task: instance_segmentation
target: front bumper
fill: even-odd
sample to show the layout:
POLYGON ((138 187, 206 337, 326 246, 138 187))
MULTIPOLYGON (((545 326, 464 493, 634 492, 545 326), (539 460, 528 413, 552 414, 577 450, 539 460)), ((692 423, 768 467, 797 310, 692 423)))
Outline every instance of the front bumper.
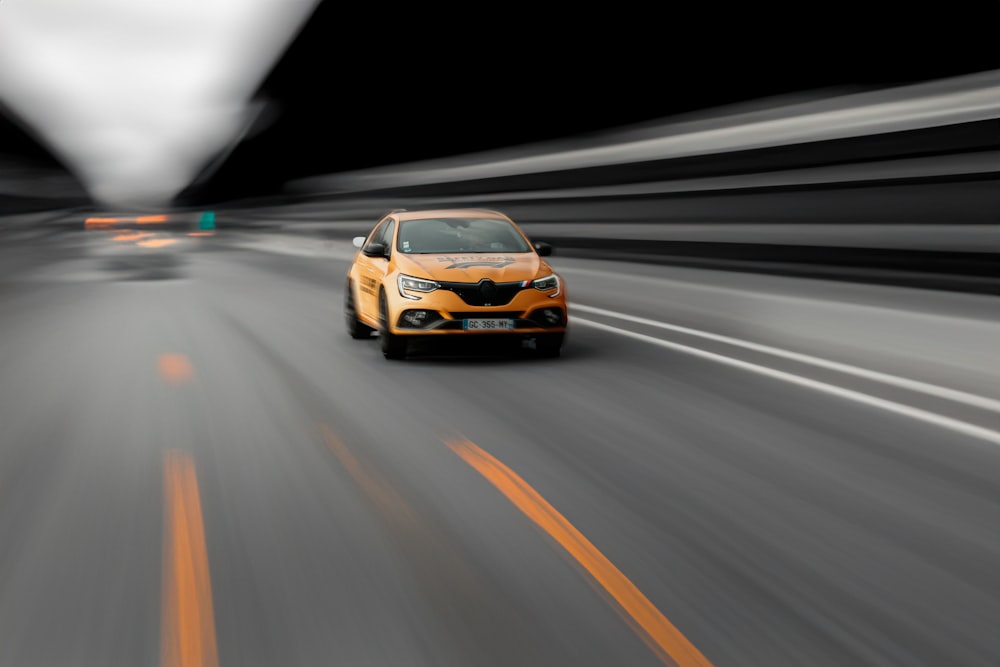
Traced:
POLYGON ((564 307, 553 305, 547 305, 529 312, 517 311, 474 311, 444 312, 425 309, 408 309, 399 314, 393 328, 395 333, 403 334, 442 335, 459 333, 464 335, 536 333, 564 331, 567 323, 567 314, 564 307), (465 320, 483 320, 485 319, 509 320, 514 327, 507 329, 466 329, 465 320))
POLYGON ((536 290, 523 290, 509 302, 501 306, 471 306, 452 291, 440 290, 425 296, 418 300, 405 299, 397 295, 389 295, 392 318, 390 329, 394 334, 430 336, 445 335, 480 335, 554 333, 565 331, 568 321, 568 307, 563 293, 554 298, 536 290), (463 322, 469 319, 491 319, 510 320, 514 326, 510 329, 466 329, 463 322))

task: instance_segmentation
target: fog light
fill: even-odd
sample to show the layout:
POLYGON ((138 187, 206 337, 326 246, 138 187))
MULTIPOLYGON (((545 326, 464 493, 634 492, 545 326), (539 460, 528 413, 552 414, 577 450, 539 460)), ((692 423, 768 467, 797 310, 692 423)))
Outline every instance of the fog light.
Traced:
POLYGON ((547 323, 551 325, 555 325, 561 323, 562 317, 561 311, 557 309, 545 308, 542 312, 544 318, 547 323))
POLYGON ((409 310, 403 313, 402 319, 408 324, 414 327, 421 327, 426 322, 428 314, 427 311, 421 310, 409 310))

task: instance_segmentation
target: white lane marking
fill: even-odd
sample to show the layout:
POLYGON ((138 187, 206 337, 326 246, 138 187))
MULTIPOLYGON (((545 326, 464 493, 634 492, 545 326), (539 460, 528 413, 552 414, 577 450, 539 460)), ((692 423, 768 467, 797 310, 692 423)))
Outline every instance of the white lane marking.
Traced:
POLYGON ((958 432, 964 435, 989 441, 995 444, 1000 444, 1000 431, 996 431, 917 408, 815 380, 715 353, 661 339, 578 317, 573 322, 600 329, 740 368, 854 401, 882 409, 958 432))
POLYGON ((992 411, 1000 412, 1000 401, 961 391, 829 360, 804 354, 704 331, 579 304, 572 304, 571 309, 624 320, 696 336, 773 355, 845 373, 945 399, 992 411))

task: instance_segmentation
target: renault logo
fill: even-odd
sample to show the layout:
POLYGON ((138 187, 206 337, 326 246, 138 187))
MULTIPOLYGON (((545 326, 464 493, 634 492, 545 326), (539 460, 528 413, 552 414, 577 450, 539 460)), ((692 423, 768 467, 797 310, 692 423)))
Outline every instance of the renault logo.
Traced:
POLYGON ((479 289, 480 295, 485 305, 492 305, 493 300, 497 297, 497 288, 491 279, 482 279, 479 284, 479 289))

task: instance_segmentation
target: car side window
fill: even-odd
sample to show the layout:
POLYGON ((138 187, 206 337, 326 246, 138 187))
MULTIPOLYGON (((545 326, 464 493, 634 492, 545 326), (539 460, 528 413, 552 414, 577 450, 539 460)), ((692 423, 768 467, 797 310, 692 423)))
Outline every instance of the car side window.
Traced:
POLYGON ((379 235, 378 242, 384 244, 388 252, 391 254, 392 250, 393 234, 395 223, 394 219, 389 219, 382 227, 379 235))
POLYGON ((392 235, 394 227, 394 220, 390 218, 383 221, 379 224, 371 235, 367 244, 381 243, 385 245, 387 249, 391 252, 392 235))
POLYGON ((369 245, 378 241, 386 221, 383 220, 376 224, 370 234, 369 234, 365 245, 369 245))

